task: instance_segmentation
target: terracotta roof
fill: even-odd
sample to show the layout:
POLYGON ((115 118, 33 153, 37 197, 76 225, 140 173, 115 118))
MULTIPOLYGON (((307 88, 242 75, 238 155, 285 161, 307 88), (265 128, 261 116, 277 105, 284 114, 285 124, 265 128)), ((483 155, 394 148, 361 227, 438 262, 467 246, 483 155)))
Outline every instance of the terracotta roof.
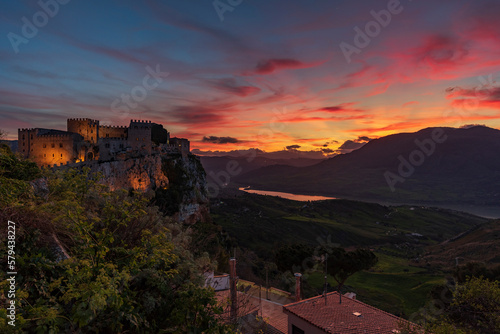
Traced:
POLYGON ((362 334, 392 334, 396 333, 401 322, 409 323, 403 319, 354 299, 342 295, 342 303, 339 303, 339 292, 327 293, 327 301, 325 306, 325 300, 322 295, 283 306, 283 311, 287 314, 292 314, 304 320, 328 333, 335 334, 362 334))

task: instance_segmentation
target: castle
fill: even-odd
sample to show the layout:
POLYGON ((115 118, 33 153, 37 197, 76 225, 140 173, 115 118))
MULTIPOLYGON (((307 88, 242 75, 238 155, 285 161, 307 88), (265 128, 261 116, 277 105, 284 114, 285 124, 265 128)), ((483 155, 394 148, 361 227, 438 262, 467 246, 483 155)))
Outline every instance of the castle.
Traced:
POLYGON ((188 139, 178 138, 170 138, 169 132, 164 129, 162 125, 143 120, 131 120, 129 126, 104 126, 99 124, 99 120, 85 118, 67 119, 67 131, 40 128, 18 129, 18 152, 26 158, 30 158, 40 166, 54 167, 68 164, 92 161, 109 161, 132 154, 137 155, 150 155, 153 151, 160 152, 176 152, 186 155, 190 150, 190 145, 188 139))

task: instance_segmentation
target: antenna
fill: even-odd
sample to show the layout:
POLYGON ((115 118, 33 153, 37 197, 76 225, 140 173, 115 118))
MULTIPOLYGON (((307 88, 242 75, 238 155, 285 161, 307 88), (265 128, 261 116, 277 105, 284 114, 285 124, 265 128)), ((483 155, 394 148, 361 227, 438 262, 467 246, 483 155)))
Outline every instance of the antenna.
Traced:
POLYGON ((327 305, 327 263, 328 255, 326 252, 325 257, 325 275, 324 277, 325 281, 324 290, 325 306, 327 305))

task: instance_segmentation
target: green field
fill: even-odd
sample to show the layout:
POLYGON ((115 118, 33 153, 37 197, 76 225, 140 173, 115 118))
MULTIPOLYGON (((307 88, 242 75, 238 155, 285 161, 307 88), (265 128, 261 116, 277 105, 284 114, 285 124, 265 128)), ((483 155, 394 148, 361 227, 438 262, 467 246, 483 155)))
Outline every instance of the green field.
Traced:
MULTIPOLYGON (((388 312, 399 315, 408 316, 415 312, 425 304, 429 297, 429 293, 432 288, 445 282, 442 274, 434 273, 429 273, 425 269, 409 266, 407 261, 403 259, 386 255, 382 253, 375 252, 380 261, 372 270, 359 272, 348 279, 343 291, 355 292, 359 300, 388 312)), ((320 289, 324 286, 324 278, 323 273, 316 272, 308 276, 308 281, 311 286, 320 289)), ((336 284, 332 277, 328 279, 331 286, 335 287, 336 284)))

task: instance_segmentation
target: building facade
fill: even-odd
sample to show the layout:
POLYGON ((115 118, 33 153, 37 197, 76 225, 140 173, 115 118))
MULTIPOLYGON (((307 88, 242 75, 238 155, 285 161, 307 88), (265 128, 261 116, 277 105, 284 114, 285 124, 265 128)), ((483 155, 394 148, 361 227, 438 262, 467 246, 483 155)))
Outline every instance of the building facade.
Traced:
MULTIPOLYGON (((31 159, 39 165, 51 167, 87 161, 108 161, 116 158, 122 154, 139 154, 146 155, 151 154, 155 145, 157 146, 157 150, 162 151, 158 147, 164 145, 167 150, 177 150, 181 153, 189 153, 189 140, 176 138, 175 145, 169 144, 169 135, 167 131, 167 142, 158 146, 152 141, 154 122, 141 120, 131 120, 129 126, 101 126, 98 120, 86 118, 67 119, 67 131, 37 128, 25 129, 18 129, 18 151, 23 157, 31 159)), ((166 132, 161 125, 157 125, 162 131, 166 132)))

